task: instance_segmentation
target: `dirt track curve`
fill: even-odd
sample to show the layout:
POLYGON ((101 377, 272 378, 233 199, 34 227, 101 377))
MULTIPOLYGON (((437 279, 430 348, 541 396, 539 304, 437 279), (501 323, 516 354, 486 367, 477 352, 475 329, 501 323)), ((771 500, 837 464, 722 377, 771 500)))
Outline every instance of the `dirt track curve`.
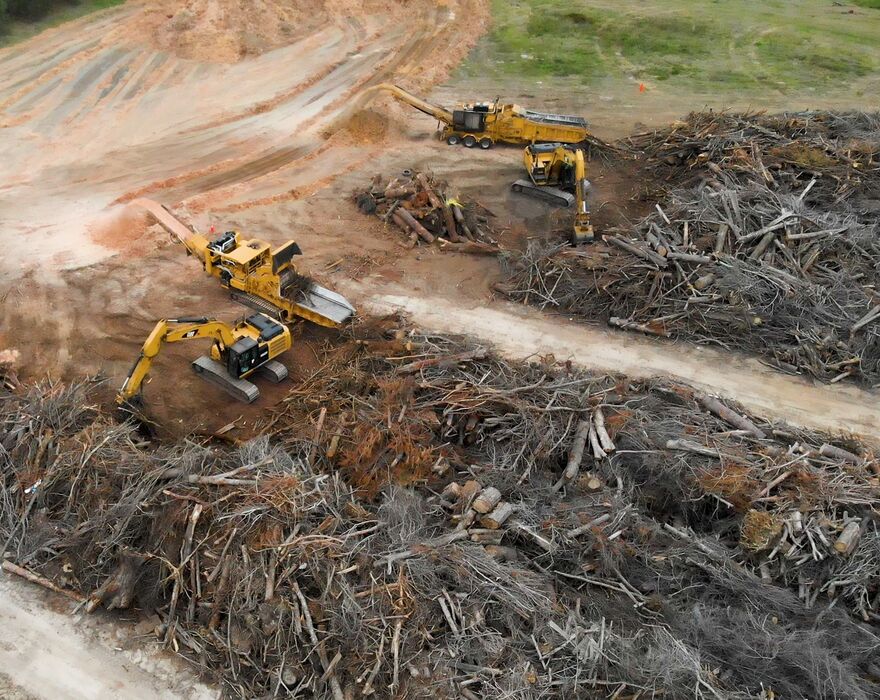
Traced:
MULTIPOLYGON (((24 45, 0 52, 0 137, 5 164, 0 179, 0 204, 8 245, 0 265, 3 275, 20 275, 33 268, 71 269, 101 261, 116 252, 87 236, 111 204, 148 192, 168 204, 222 190, 226 207, 272 197, 289 189, 289 184, 259 180, 281 169, 295 167, 329 145, 319 136, 359 90, 392 75, 430 76, 432 66, 442 70, 451 38, 448 34, 457 13, 482 15, 481 2, 473 0, 436 5, 422 0, 404 4, 395 12, 355 13, 327 23, 290 44, 231 65, 180 58, 141 42, 124 29, 136 21, 142 6, 136 3, 44 33, 24 45)), ((326 152, 322 168, 345 168, 345 156, 326 152)))
POLYGON ((522 358, 551 354, 559 361, 570 360, 579 366, 601 371, 619 373, 636 378, 669 377, 723 397, 731 398, 758 415, 832 433, 855 433, 880 444, 880 415, 875 394, 850 386, 829 386, 778 373, 753 359, 736 357, 713 349, 655 340, 567 320, 563 317, 549 316, 530 308, 503 302, 493 302, 491 306, 473 307, 439 298, 409 296, 398 290, 385 289, 373 297, 371 304, 377 312, 405 311, 418 324, 440 332, 466 334, 491 345, 511 357, 522 358))

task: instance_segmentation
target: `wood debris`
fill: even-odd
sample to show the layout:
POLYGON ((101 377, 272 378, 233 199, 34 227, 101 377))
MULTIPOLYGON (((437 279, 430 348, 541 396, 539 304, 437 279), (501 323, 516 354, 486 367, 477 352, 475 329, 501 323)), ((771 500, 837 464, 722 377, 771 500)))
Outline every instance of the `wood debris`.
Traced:
POLYGON ((475 202, 449 196, 447 192, 447 184, 426 173, 407 171, 385 183, 381 175, 375 175, 369 188, 355 194, 355 202, 363 213, 376 215, 389 225, 393 225, 409 238, 406 247, 436 243, 439 250, 484 255, 497 255, 501 250, 489 222, 493 214, 475 202))
POLYGON ((134 425, 117 423, 98 406, 96 382, 38 384, 0 392, 0 535, 6 543, 6 569, 96 607, 125 607, 159 615, 161 641, 220 681, 227 697, 406 697, 410 698, 729 697, 875 697, 880 603, 880 490, 874 453, 860 442, 769 423, 723 401, 676 385, 584 373, 552 362, 513 364, 462 341, 414 332, 393 318, 355 324, 265 421, 259 437, 237 446, 221 439, 145 442, 134 425))
POLYGON ((502 289, 513 298, 544 307, 606 320, 617 327, 755 353, 783 371, 805 373, 828 382, 850 380, 873 386, 880 380, 880 114, 815 112, 773 116, 708 112, 692 114, 683 122, 631 138, 626 142, 641 164, 645 178, 665 185, 666 198, 645 218, 630 227, 608 231, 603 241, 580 249, 534 241, 524 253, 506 253, 508 279, 502 289))

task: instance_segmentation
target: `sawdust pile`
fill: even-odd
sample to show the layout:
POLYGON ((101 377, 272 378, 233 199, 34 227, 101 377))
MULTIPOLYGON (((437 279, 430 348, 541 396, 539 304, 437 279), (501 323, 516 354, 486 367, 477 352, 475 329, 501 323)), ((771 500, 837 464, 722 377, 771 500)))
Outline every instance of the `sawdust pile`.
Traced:
MULTIPOLYGON (((400 0, 362 0, 358 2, 344 2, 340 0, 184 0, 143 0, 143 11, 137 15, 127 30, 133 37, 146 37, 153 46, 185 58, 209 62, 230 63, 261 54, 272 49, 290 44, 320 27, 333 22, 348 22, 372 16, 384 16, 401 12, 416 14, 420 8, 428 8, 429 3, 400 0)), ((477 29, 483 22, 477 22, 471 29, 477 29)))
POLYGON ((155 46, 186 58, 218 62, 234 62, 248 56, 258 55, 266 51, 292 42, 325 20, 324 3, 319 0, 298 0, 294 1, 272 0, 188 0, 184 2, 163 1, 146 3, 143 14, 137 18, 133 29, 143 32, 155 46))

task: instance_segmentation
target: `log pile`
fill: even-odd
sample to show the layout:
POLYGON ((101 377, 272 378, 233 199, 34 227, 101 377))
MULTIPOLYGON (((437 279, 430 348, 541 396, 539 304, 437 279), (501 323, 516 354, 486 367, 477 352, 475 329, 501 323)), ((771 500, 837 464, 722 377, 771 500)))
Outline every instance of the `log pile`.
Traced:
POLYGON ((674 187, 652 213, 630 228, 611 231, 594 248, 573 250, 561 245, 534 242, 526 252, 507 257, 509 278, 503 289, 515 299, 609 321, 614 326, 646 333, 745 350, 764 357, 783 371, 802 372, 830 383, 848 379, 872 386, 880 382, 880 223, 880 115, 816 113, 775 117, 703 113, 664 130, 634 137, 629 144, 640 152, 646 176, 674 187))
POLYGON ((525 698, 616 697, 876 697, 880 610, 879 462, 866 445, 766 422, 716 398, 676 385, 586 374, 558 364, 515 365, 456 339, 418 334, 393 318, 353 326, 349 340, 327 349, 319 365, 266 420, 259 437, 237 445, 191 440, 168 444, 145 443, 132 425, 111 421, 97 405, 95 383, 39 384, 0 398, 0 524, 9 572, 66 592, 86 609, 128 606, 160 616, 160 640, 218 679, 229 697, 525 698))
POLYGON ((362 213, 379 216, 385 224, 401 231, 407 238, 406 248, 437 243, 442 250, 475 254, 495 255, 501 251, 488 223, 493 214, 475 202, 468 202, 447 196, 447 184, 434 178, 431 174, 406 170, 402 175, 385 182, 381 175, 375 175, 369 188, 355 193, 355 202, 362 213))

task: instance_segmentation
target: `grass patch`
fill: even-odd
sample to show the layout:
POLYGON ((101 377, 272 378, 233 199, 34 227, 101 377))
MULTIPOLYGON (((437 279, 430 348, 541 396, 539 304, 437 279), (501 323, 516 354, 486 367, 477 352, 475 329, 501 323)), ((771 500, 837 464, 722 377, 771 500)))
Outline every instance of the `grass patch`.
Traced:
POLYGON ((874 9, 880 9, 880 0, 853 0, 854 4, 865 8, 874 9))
MULTIPOLYGON (((679 83, 691 90, 718 93, 725 89, 750 92, 842 88, 880 69, 880 15, 850 14, 828 2, 813 0, 766 0, 758 5, 752 0, 649 0, 625 4, 609 0, 492 0, 493 28, 458 71, 462 77, 521 76, 535 78, 579 78, 586 84, 609 78, 679 83)), ((866 5, 880 7, 880 0, 863 0, 866 5)))
POLYGON ((7 18, 5 25, 0 30, 0 48, 12 45, 28 39, 47 29, 78 18, 97 11, 106 9, 123 4, 127 0, 80 0, 76 3, 59 6, 50 11, 46 16, 34 21, 20 20, 7 18))

